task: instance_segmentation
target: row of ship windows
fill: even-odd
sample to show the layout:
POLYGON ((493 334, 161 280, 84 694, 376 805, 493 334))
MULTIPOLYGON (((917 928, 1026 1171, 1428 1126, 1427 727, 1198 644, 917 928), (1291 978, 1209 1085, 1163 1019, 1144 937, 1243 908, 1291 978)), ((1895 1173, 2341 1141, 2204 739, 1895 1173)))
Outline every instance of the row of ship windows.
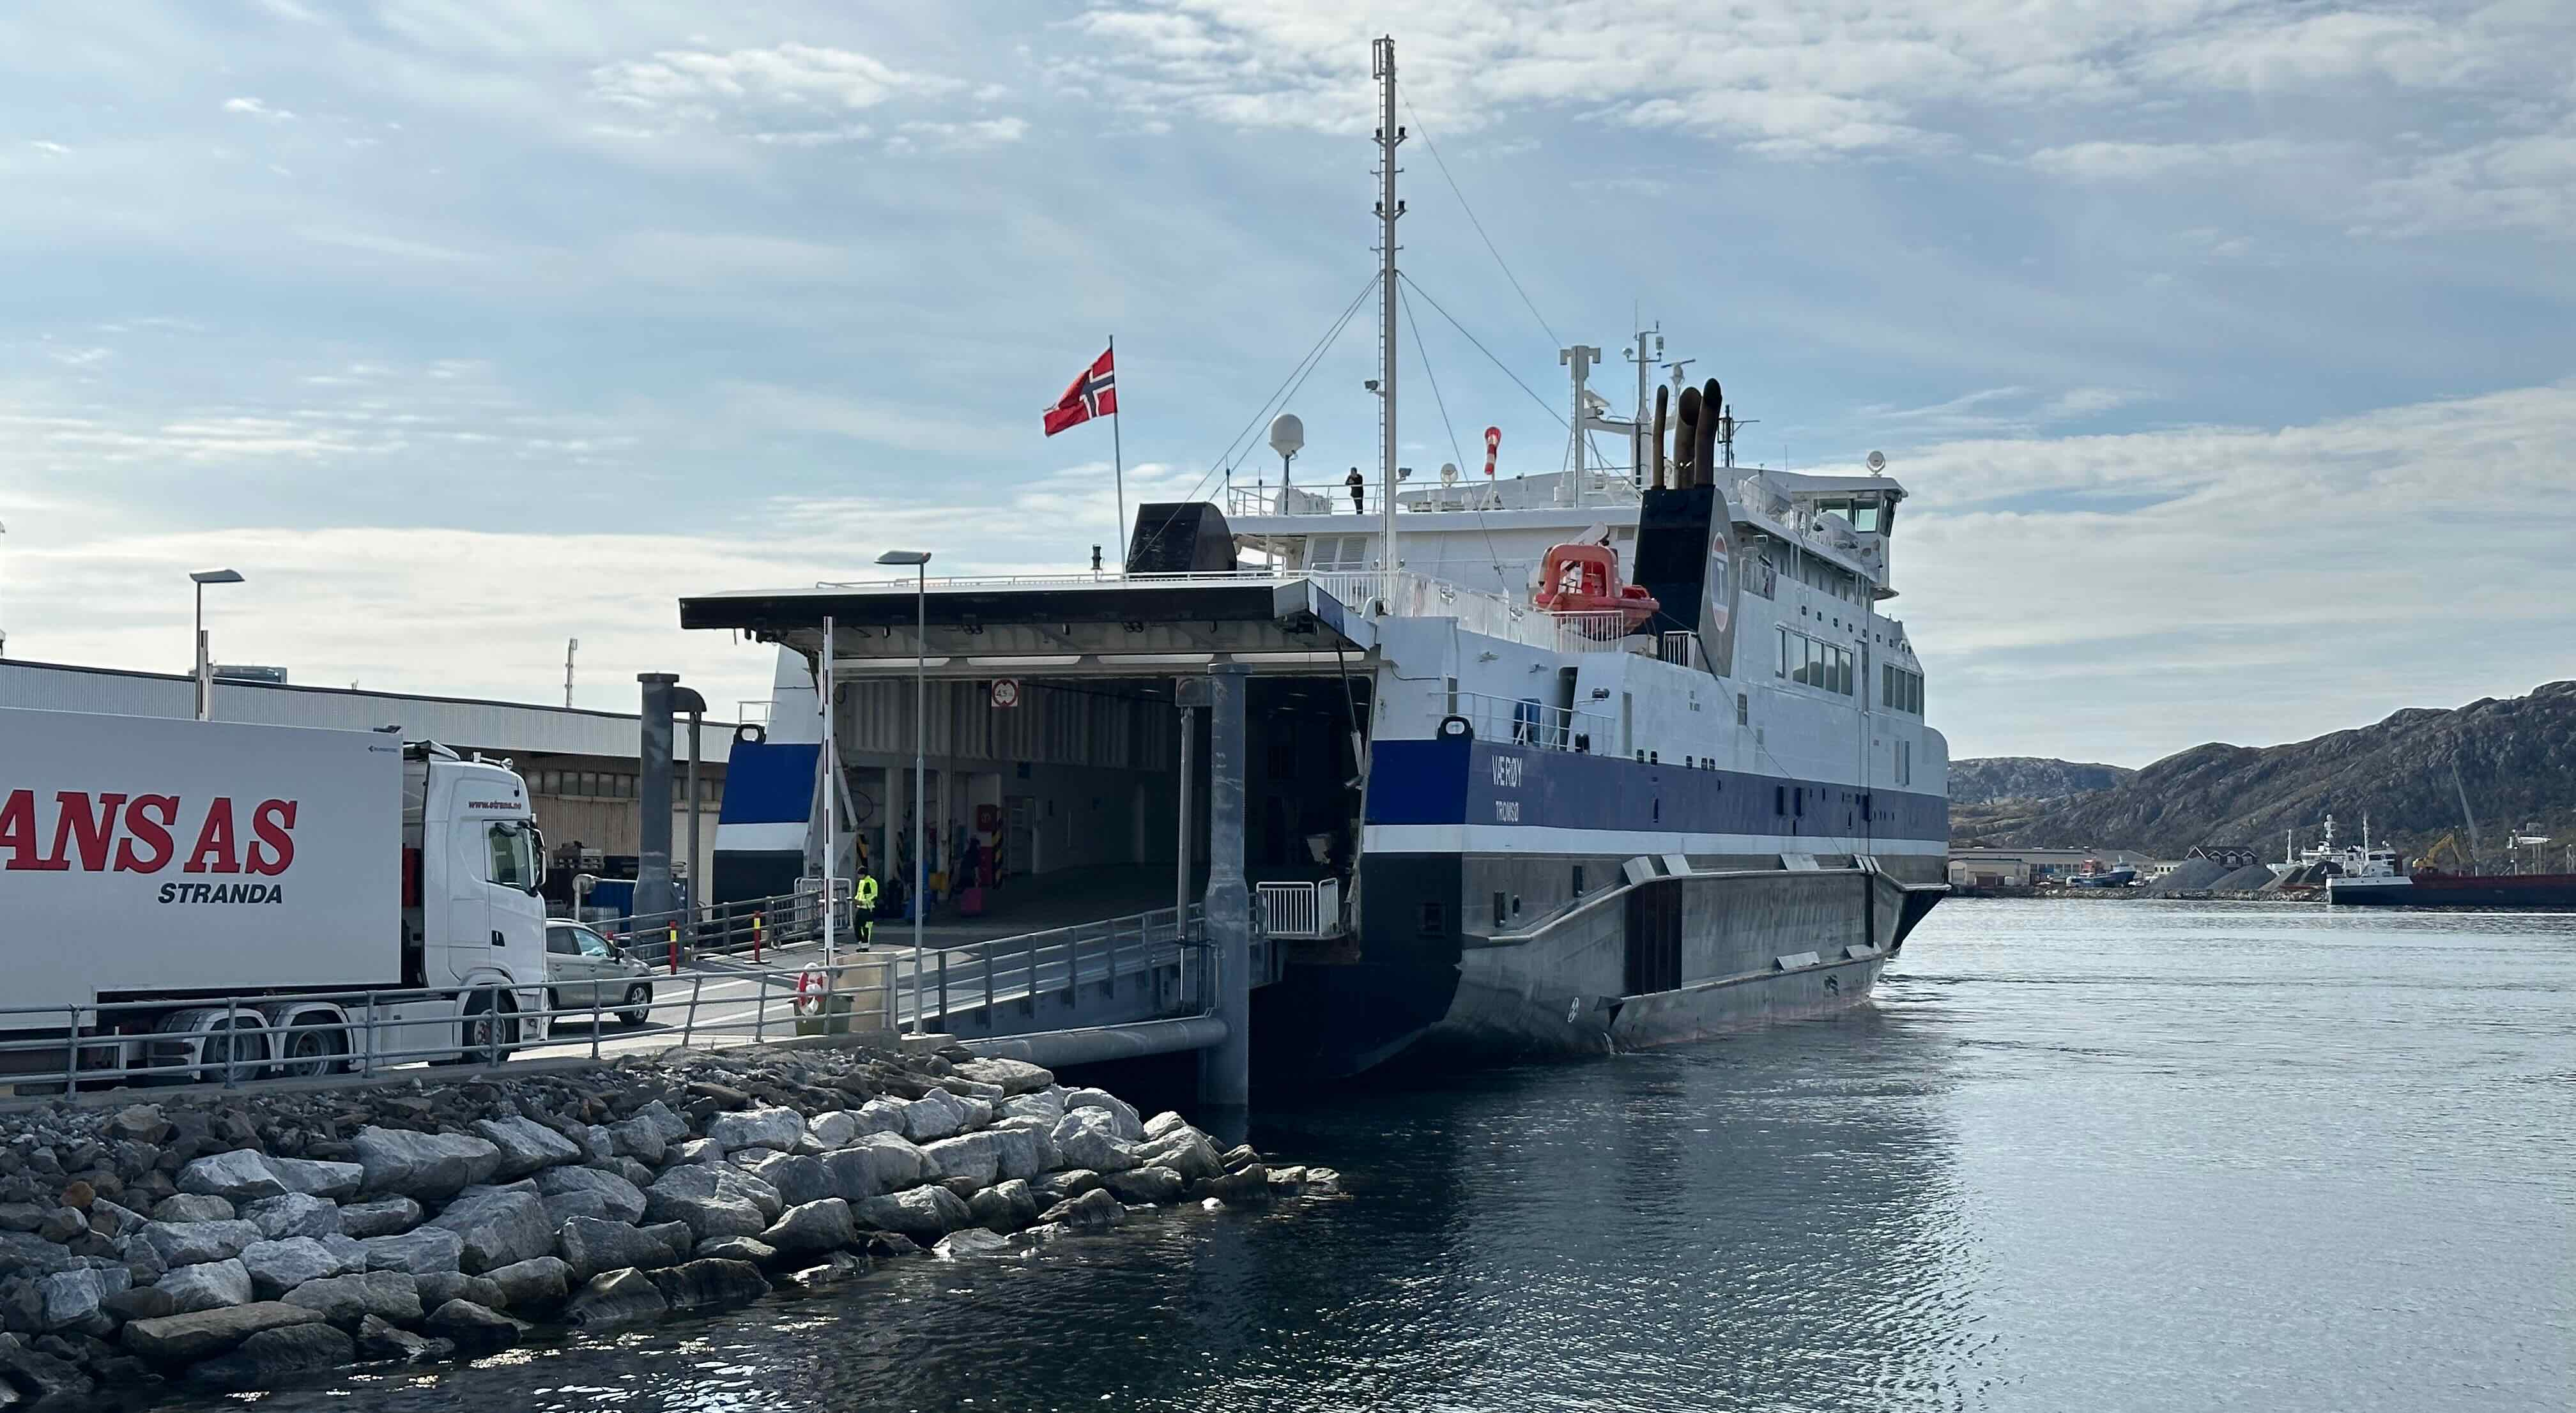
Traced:
POLYGON ((1786 628, 1779 628, 1776 677, 1849 696, 1855 691, 1855 654, 1849 650, 1823 643, 1786 628))
POLYGON ((1889 664, 1882 664, 1881 705, 1921 716, 1924 708, 1922 675, 1889 664))
MULTIPOLYGON (((1855 655, 1851 650, 1823 643, 1784 627, 1777 629, 1778 651, 1774 675, 1782 679, 1848 696, 1856 693, 1855 655)), ((1878 705, 1921 716, 1924 706, 1922 675, 1893 665, 1882 665, 1878 705)))

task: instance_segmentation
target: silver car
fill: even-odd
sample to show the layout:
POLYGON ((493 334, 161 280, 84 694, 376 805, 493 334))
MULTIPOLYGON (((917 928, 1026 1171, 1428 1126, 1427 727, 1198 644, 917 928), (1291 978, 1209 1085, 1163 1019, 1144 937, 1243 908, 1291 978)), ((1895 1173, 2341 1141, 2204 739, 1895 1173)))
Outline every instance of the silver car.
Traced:
MULTIPOLYGON (((563 1011, 596 1005, 614 1012, 620 1020, 631 1026, 646 1022, 652 998, 648 964, 622 956, 608 939, 587 925, 557 919, 549 922, 547 931, 549 1009, 563 1011)), ((556 1016, 554 1026, 578 1021, 578 1016, 556 1016)))

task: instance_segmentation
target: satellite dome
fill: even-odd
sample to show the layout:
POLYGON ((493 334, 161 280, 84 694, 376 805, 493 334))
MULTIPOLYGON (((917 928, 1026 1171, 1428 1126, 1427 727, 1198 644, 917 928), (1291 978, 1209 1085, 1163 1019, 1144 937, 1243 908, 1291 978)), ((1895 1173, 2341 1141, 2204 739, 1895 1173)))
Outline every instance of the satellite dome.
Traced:
POLYGON ((1268 434, 1268 445, 1276 452, 1284 457, 1292 456, 1302 449, 1304 442, 1302 421, 1296 415, 1283 413, 1271 422, 1268 434))

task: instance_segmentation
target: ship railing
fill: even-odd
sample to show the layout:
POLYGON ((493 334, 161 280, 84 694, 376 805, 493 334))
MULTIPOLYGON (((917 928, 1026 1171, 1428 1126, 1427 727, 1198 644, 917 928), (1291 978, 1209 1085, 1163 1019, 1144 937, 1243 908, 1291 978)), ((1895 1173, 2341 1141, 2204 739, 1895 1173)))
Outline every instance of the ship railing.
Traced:
POLYGON ((1256 916, 1269 938, 1284 940, 1319 940, 1341 935, 1341 882, 1337 877, 1313 881, 1267 881, 1255 885, 1256 916))
POLYGON ((1464 691, 1454 693, 1451 715, 1464 719, 1479 740, 1580 753, 1615 753, 1615 720, 1605 713, 1553 705, 1536 698, 1514 698, 1464 691))
MULTIPOLYGON (((1587 470, 1582 479, 1579 501, 1567 500, 1563 473, 1527 481, 1511 479, 1495 481, 1472 475, 1447 483, 1409 480, 1397 492, 1397 507, 1403 514, 1572 509, 1596 506, 1635 507, 1643 496, 1626 467, 1603 470, 1587 470)), ((1384 503, 1380 483, 1371 478, 1355 500, 1346 482, 1323 482, 1307 485, 1259 484, 1229 487, 1224 496, 1225 513, 1234 517, 1267 516, 1368 517, 1380 514, 1384 503)))
MULTIPOLYGON (((1444 581, 1414 570, 1352 569, 1287 570, 1257 567, 1230 571, 1122 574, 1106 570, 1095 574, 956 577, 930 581, 930 587, 1027 589, 1097 584, 1211 585, 1309 580, 1346 607, 1367 617, 1453 618, 1463 630, 1562 652, 1591 651, 1616 638, 1616 613, 1553 614, 1530 603, 1444 581)), ((914 580, 818 582, 817 588, 914 591, 914 580)))

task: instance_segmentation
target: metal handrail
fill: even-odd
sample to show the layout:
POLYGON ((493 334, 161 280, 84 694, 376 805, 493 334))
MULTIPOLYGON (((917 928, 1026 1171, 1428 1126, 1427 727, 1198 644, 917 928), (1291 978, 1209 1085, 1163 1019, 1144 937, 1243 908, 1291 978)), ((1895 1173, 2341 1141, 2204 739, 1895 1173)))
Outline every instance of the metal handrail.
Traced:
POLYGON ((633 1035, 660 1038, 676 1028, 680 1045, 763 1043, 835 1008, 847 1011, 852 1029, 860 1017, 875 1016, 871 1031, 894 1030, 896 987, 891 956, 865 953, 841 960, 839 985, 818 967, 575 981, 527 987, 401 988, 54 1006, 0 1008, 0 1038, 0 1055, 61 1051, 66 1061, 61 1069, 17 1070, 0 1065, 0 1085, 87 1087, 125 1081, 218 1076, 226 1089, 267 1079, 312 1077, 270 1072, 299 1070, 371 1076, 382 1070, 455 1060, 485 1049, 508 1053, 564 1046, 557 1022, 588 1021, 589 1059, 599 1059, 609 1035, 606 1019, 630 1010, 608 993, 637 984, 656 988, 633 1035), (566 991, 591 986, 588 1004, 492 1011, 514 1036, 474 1046, 464 1030, 477 1016, 396 1016, 389 1008, 408 1002, 448 1002, 477 992, 566 991), (116 1016, 200 1009, 223 1014, 201 1027, 124 1033, 112 1029, 116 1016), (301 1030, 321 1031, 344 1048, 301 1058, 279 1054, 275 1041, 301 1030), (280 1028, 271 1024, 267 1011, 289 1012, 324 1005, 341 1008, 346 1021, 280 1028), (255 1036, 256 1054, 226 1042, 219 1060, 205 1056, 206 1041, 255 1036), (386 1032, 408 1029, 443 1032, 438 1043, 422 1046, 386 1032), (707 997, 709 985, 746 985, 748 995, 707 997), (748 1008, 738 1019, 704 1014, 709 1004, 748 1008), (689 992, 684 1000, 665 995, 662 988, 685 979, 689 992), (852 998, 845 1009, 818 1000, 825 992, 852 998), (127 1063, 128 1047, 139 1049, 146 1063, 127 1063), (156 1063, 165 1047, 176 1047, 174 1061, 156 1063), (111 1064, 83 1063, 103 1053, 111 1064))

